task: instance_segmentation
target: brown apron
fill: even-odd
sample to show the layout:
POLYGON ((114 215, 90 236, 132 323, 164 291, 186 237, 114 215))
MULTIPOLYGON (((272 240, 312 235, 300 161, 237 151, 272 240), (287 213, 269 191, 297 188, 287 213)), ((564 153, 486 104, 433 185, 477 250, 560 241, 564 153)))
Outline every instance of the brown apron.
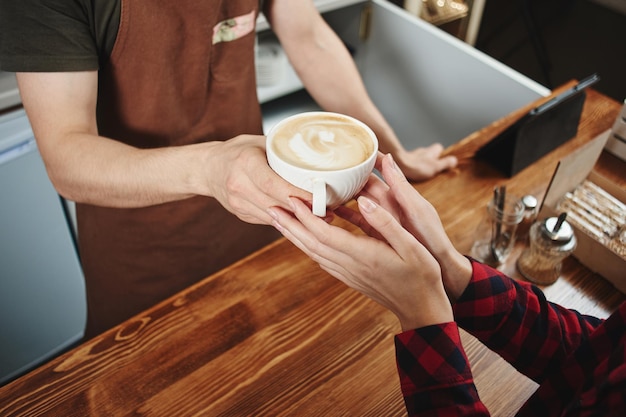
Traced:
MULTIPOLYGON (((110 60, 100 72, 97 114, 99 134, 142 148, 150 148, 228 139, 242 133, 262 134, 262 122, 255 86, 254 50, 255 33, 243 29, 258 14, 259 0, 174 0, 133 1, 122 0, 119 32, 110 60), (225 28, 225 36, 220 37, 216 27, 225 28)), ((186 200, 138 209, 115 209, 82 204, 77 205, 79 247, 87 285, 88 315, 86 337, 94 336, 278 238, 272 227, 246 224, 222 208, 216 200, 203 196, 186 200)))

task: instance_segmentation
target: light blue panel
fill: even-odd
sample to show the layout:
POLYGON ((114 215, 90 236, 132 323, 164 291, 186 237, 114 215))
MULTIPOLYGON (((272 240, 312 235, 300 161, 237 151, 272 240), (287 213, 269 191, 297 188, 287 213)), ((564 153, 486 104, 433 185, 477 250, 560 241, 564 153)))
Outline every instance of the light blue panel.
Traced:
POLYGON ((410 148, 440 142, 447 146, 534 100, 549 94, 549 90, 445 32, 386 1, 373 0, 369 36, 362 44, 358 44, 357 32, 360 11, 365 5, 359 5, 329 14, 328 20, 341 37, 358 46, 355 58, 367 88, 372 98, 396 131, 406 147, 410 148))
POLYGON ((86 320, 86 306, 84 280, 70 229, 64 211, 62 202, 49 180, 35 143, 24 111, 16 111, 0 118, 0 383, 40 363, 81 338, 86 320))

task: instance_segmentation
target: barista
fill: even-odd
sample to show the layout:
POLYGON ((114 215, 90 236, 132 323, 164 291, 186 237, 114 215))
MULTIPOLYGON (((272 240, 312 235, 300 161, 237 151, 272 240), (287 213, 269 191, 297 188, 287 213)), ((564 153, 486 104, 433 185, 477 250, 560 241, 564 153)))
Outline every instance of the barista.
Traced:
POLYGON ((441 145, 407 152, 369 98, 347 50, 317 12, 312 0, 296 2, 288 0, 188 1, 160 0, 148 2, 124 1, 0 0, 0 68, 16 72, 22 98, 50 178, 60 194, 77 203, 78 244, 86 281, 88 304, 87 337, 92 336, 147 308, 275 239, 278 235, 271 227, 267 209, 272 206, 288 208, 290 195, 310 201, 310 195, 286 183, 269 169, 265 156, 260 107, 256 95, 254 55, 256 17, 262 9, 304 85, 322 108, 360 118, 378 134, 382 151, 391 152, 412 180, 425 179, 456 164, 455 158, 441 158, 441 145))

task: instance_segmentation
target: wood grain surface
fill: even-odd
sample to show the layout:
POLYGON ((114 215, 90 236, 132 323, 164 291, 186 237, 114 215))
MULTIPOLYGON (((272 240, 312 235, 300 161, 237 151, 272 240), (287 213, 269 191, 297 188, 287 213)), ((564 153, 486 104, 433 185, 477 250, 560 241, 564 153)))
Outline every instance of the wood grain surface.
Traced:
MULTIPOLYGON (((0 416, 127 416, 406 416, 396 371, 392 336, 400 329, 394 315, 327 275, 286 240, 280 240, 98 337, 87 342, 0 389, 0 416)), ((508 192, 542 197, 558 160, 611 126, 622 106, 595 91, 589 91, 577 137, 512 178, 507 178, 491 168, 472 159, 475 150, 520 116, 521 110, 471 135, 446 151, 462 159, 458 168, 415 186, 437 208, 448 233, 458 248, 467 253, 473 241, 474 233, 495 185, 506 184, 508 192)), ((479 394, 494 416, 512 416, 537 387, 467 333, 462 333, 463 342, 471 362, 479 394)), ((566 259, 561 279, 545 289, 549 299, 588 314, 606 317, 626 298, 609 283, 571 258, 566 259)), ((599 168, 624 183, 624 164, 609 155, 602 155, 599 168)), ((515 268, 515 260, 523 248, 520 243, 501 269, 515 278, 521 279, 515 268)))

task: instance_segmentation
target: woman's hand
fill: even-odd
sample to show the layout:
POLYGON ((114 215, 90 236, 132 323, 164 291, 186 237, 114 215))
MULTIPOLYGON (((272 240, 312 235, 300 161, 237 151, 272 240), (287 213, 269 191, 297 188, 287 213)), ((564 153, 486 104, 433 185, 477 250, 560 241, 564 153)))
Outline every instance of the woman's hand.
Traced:
MULTIPOLYGON (((373 175, 360 194, 375 201, 386 209, 405 229, 422 243, 437 261, 441 267, 444 285, 451 300, 455 301, 463 292, 467 286, 471 277, 472 269, 469 260, 457 251, 448 237, 435 208, 415 190, 395 163, 391 155, 379 156, 376 166, 383 176, 384 181, 373 175)), ((372 236, 377 236, 377 231, 371 228, 361 214, 344 207, 335 210, 336 214, 357 225, 372 236)))
POLYGON ((333 276, 394 312, 404 330, 452 321, 452 310, 443 286, 440 267, 436 260, 421 243, 405 230, 391 213, 367 197, 361 196, 358 201, 362 218, 383 240, 363 234, 354 234, 343 229, 329 224, 312 214, 308 206, 298 199, 292 199, 292 214, 280 208, 272 208, 269 212, 274 220, 274 226, 287 238, 333 276))

